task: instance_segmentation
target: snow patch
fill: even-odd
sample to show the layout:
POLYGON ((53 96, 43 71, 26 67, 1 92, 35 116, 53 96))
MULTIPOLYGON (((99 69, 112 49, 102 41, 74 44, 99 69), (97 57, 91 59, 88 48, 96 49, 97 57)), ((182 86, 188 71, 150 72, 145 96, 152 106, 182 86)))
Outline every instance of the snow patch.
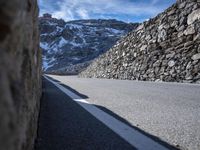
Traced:
POLYGON ((67 43, 68 43, 67 39, 66 41, 62 36, 59 42, 58 47, 62 47, 63 46, 67 43))
POLYGON ((80 60, 82 58, 76 57, 71 58, 74 60, 80 60))
POLYGON ((40 47, 43 49, 48 50, 49 48, 48 43, 44 42, 40 42, 40 47))
POLYGON ((116 34, 124 34, 124 31, 111 28, 106 28, 107 31, 108 29, 108 31, 113 33, 116 34))
POLYGON ((67 44, 70 44, 74 46, 75 47, 79 47, 83 44, 77 43, 73 40, 74 41, 71 41, 65 40, 62 36, 59 42, 58 47, 60 48, 67 44))
POLYGON ((48 24, 51 26, 55 26, 59 24, 56 23, 48 21, 48 24))
POLYGON ((63 30, 64 29, 58 26, 56 26, 56 31, 58 32, 62 32, 63 30))
POLYGON ((51 66, 55 66, 54 65, 53 61, 54 62, 57 60, 53 57, 54 58, 49 58, 49 59, 45 57, 43 57, 43 70, 46 71, 47 69, 53 67, 51 66))
POLYGON ((40 34, 40 36, 47 36, 49 34, 45 33, 44 34, 40 34))
POLYGON ((76 29, 80 29, 78 30, 82 29, 83 26, 82 25, 72 24, 66 24, 65 28, 66 27, 68 26, 71 30, 76 29))

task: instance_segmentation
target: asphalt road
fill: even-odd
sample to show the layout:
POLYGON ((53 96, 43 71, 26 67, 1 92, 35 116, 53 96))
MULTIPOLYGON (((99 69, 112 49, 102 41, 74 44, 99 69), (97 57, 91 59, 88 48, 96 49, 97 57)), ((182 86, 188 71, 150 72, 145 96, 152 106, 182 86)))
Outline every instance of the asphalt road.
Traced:
POLYGON ((51 83, 45 79, 43 81, 43 96, 41 102, 41 106, 39 120, 39 124, 38 135, 35 146, 35 150, 134 150, 135 148, 129 144, 120 137, 115 133, 86 111, 76 103, 72 101, 70 97, 69 97, 57 88, 51 83))
MULTIPOLYGON (((90 79, 78 78, 75 76, 49 76, 61 82, 60 83, 68 86, 68 88, 81 95, 90 102, 106 112, 131 126, 136 127, 149 136, 158 137, 162 141, 180 147, 180 149, 199 150, 200 148, 200 85, 191 84, 171 83, 140 82, 138 81, 113 80, 101 79, 90 79)), ((57 105, 61 105, 65 111, 69 111, 69 105, 65 106, 65 101, 59 96, 55 97, 56 100, 60 99, 62 104, 55 104, 51 106, 45 106, 48 107, 55 107, 60 110, 57 105)), ((54 92, 46 99, 49 99, 54 96, 54 92)), ((45 112, 47 119, 50 112, 45 112)), ((63 119, 64 120, 71 116, 66 115, 63 119)), ((129 149, 127 148, 115 146, 118 148, 129 149)), ((53 123, 54 119, 46 125, 53 123)), ((57 118, 56 113, 58 112, 54 112, 55 118, 57 118)), ((114 138, 114 133, 110 132, 110 133, 114 138)), ((76 117, 81 116, 79 112, 76 117)), ((74 113, 78 111, 75 108, 74 113)), ((52 104, 56 102, 52 100, 52 104)), ((58 125, 65 123, 64 121, 58 125)), ((52 128, 49 132, 53 132, 52 128)), ((99 143, 99 139, 95 141, 99 143)), ((124 143, 127 147, 130 146, 124 143)), ((82 117, 80 120, 84 120, 82 117)))

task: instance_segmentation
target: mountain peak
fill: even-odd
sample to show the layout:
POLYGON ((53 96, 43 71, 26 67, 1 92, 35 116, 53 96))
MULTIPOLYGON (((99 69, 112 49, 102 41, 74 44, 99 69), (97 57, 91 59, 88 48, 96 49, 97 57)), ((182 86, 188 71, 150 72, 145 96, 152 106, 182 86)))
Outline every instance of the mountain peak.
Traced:
MULTIPOLYGON (((41 35, 40 37, 41 41, 40 45, 43 50, 43 70, 47 72, 55 72, 59 70, 63 70, 63 68, 73 68, 73 64, 77 67, 79 63, 82 66, 88 66, 83 64, 84 63, 88 64, 92 60, 108 50, 110 48, 123 36, 129 32, 137 28, 138 23, 132 24, 127 23, 113 19, 108 20, 100 19, 81 20, 77 20, 66 22, 61 19, 52 18, 50 14, 45 14, 45 16, 39 18, 41 35)), ((78 73, 80 71, 76 69, 78 73)))

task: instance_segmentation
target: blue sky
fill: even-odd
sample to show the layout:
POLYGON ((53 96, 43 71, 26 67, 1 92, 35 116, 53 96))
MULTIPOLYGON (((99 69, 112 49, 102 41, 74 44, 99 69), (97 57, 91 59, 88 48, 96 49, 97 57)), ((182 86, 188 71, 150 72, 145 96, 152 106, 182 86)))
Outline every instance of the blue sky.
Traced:
POLYGON ((61 18, 67 21, 71 20, 84 19, 114 19, 121 20, 127 22, 142 22, 157 15, 157 14, 161 12, 173 4, 177 0, 39 0, 40 14, 41 15, 44 13, 49 13, 53 15, 53 17, 57 18, 61 18))

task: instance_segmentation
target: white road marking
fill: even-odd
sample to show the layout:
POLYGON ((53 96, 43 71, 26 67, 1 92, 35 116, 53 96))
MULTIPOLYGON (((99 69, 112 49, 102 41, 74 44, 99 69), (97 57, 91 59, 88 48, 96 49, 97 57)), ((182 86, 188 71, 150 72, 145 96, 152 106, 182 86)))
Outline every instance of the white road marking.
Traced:
POLYGON ((58 83, 52 80, 45 76, 44 76, 46 79, 52 83, 76 102, 87 111, 96 118, 112 130, 116 133, 126 141, 130 144, 135 147, 139 150, 168 150, 168 148, 167 148, 148 137, 136 130, 130 127, 124 123, 116 119, 98 108, 88 102, 84 99, 77 95, 71 91, 67 89, 58 83))

